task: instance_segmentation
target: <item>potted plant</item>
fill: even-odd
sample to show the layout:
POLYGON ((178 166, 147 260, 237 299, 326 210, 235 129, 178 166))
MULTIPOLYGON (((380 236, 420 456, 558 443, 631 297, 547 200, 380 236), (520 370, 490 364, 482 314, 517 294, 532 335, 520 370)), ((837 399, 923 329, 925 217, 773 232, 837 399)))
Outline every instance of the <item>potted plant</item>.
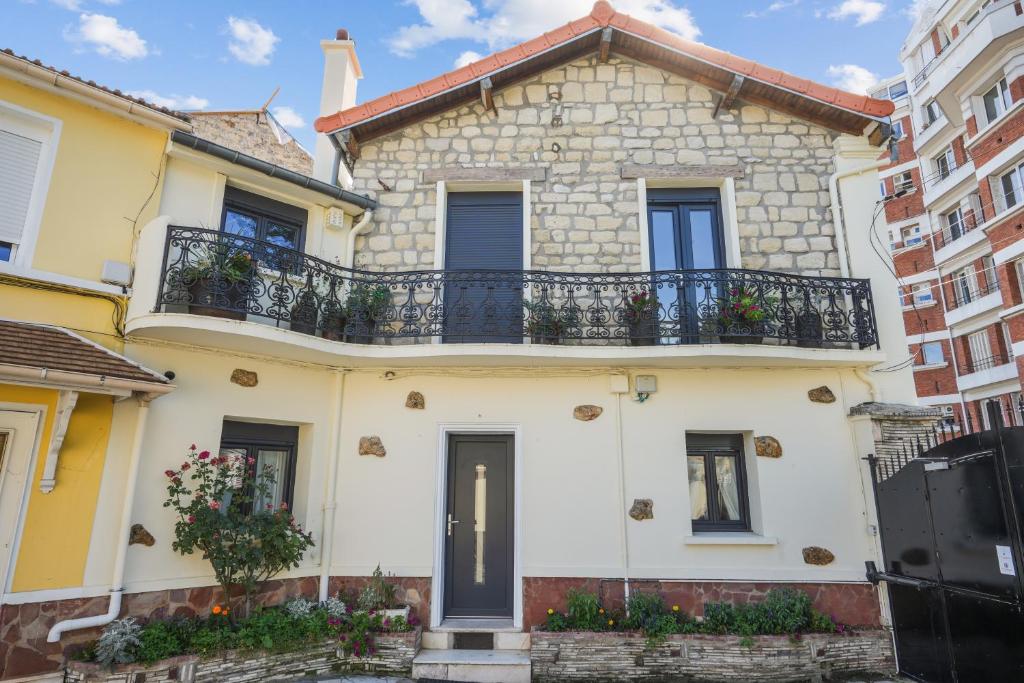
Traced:
POLYGON ((372 343, 375 329, 385 316, 392 299, 390 288, 386 285, 373 285, 365 283, 357 283, 352 286, 345 306, 347 319, 346 336, 345 341, 353 343, 368 344, 372 343))
POLYGON ((624 296, 623 303, 623 319, 627 327, 629 344, 634 346, 651 345, 656 344, 659 330, 659 305, 656 295, 646 290, 642 290, 631 296, 624 296))
POLYGON ((795 323, 796 323, 797 346, 805 348, 821 348, 823 344, 823 320, 821 314, 817 311, 815 306, 811 303, 809 295, 806 295, 801 309, 797 314, 795 323))
POLYGON ((305 334, 312 335, 316 334, 319 317, 319 300, 312 278, 312 274, 308 274, 305 287, 298 294, 290 312, 290 330, 305 334))
POLYGON ((559 344, 564 331, 564 323, 559 319, 558 312, 550 302, 545 299, 535 303, 527 301, 523 302, 527 312, 527 332, 534 344, 559 344))
POLYGON ((716 323, 721 343, 746 344, 758 344, 763 341, 764 329, 764 322, 766 315, 765 306, 770 304, 769 298, 761 296, 758 289, 750 285, 740 284, 729 289, 726 297, 719 301, 719 307, 716 323))
POLYGON ((379 614, 385 619, 393 619, 397 617, 408 620, 410 612, 410 606, 398 604, 397 597, 398 586, 387 581, 378 563, 369 581, 358 596, 357 603, 360 610, 379 614))
POLYGON ((189 296, 189 313, 240 320, 245 319, 252 278, 257 268, 249 252, 226 243, 213 243, 207 245, 205 253, 197 259, 196 263, 183 268, 181 278, 189 296))

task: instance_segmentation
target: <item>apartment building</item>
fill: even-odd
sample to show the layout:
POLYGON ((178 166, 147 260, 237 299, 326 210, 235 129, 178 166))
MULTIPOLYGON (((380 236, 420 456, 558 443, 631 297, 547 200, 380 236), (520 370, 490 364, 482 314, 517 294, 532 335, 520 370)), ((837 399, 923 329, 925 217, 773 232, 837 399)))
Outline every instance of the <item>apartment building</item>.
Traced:
POLYGON ((977 426, 988 426, 998 411, 1008 423, 1019 424, 1019 411, 1009 409, 1021 400, 1020 357, 1024 352, 1024 224, 1021 166, 1024 160, 1024 20, 1021 3, 1010 0, 938 0, 922 12, 900 52, 904 73, 881 84, 873 96, 894 102, 892 121, 895 139, 882 172, 881 192, 894 267, 900 279, 904 318, 918 395, 923 404, 942 408, 952 420, 968 419, 977 426))

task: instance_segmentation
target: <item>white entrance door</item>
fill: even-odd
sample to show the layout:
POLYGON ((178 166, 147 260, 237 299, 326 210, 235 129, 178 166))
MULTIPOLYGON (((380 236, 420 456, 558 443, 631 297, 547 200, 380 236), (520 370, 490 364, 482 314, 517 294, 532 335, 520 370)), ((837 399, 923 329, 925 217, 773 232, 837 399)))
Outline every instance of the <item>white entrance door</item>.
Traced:
POLYGON ((13 569, 13 554, 27 489, 27 482, 38 429, 39 414, 35 412, 0 411, 0 593, 6 592, 13 569))

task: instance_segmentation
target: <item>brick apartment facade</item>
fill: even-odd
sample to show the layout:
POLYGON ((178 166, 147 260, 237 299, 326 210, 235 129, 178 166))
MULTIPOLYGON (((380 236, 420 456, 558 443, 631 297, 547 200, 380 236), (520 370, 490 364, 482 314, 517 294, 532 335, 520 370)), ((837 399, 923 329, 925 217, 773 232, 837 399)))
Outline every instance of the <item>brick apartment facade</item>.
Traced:
POLYGON ((880 173, 882 201, 894 268, 900 279, 906 329, 918 396, 923 404, 940 408, 953 420, 968 419, 975 425, 989 425, 992 410, 999 410, 1006 422, 1020 424, 1019 412, 1008 408, 1020 401, 1024 346, 1024 139, 1024 14, 1020 1, 936 1, 923 12, 900 52, 905 72, 881 84, 873 96, 892 100, 897 107, 891 119, 898 138, 880 173))

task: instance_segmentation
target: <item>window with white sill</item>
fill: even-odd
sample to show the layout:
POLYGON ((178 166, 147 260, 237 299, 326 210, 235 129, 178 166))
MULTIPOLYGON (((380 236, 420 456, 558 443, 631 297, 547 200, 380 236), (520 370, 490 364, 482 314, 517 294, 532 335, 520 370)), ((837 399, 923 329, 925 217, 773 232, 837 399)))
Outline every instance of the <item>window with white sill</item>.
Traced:
POLYGON ((952 279, 953 283, 956 303, 959 306, 969 303, 978 297, 978 286, 977 275, 974 266, 971 265, 954 272, 952 279))
POLYGON ((965 233, 964 226, 963 212, 961 207, 957 206, 955 209, 943 215, 943 222, 945 223, 944 232, 945 242, 948 243, 958 239, 965 233))
POLYGON ((943 348, 941 342, 928 342, 921 345, 922 365, 938 365, 945 362, 943 348))
POLYGON ((1018 205, 1024 198, 1024 164, 1011 169, 999 176, 994 192, 996 205, 999 211, 1004 211, 1018 205))
POLYGON ((894 190, 896 193, 903 192, 908 192, 914 189, 915 185, 913 179, 912 172, 908 171, 895 175, 894 178, 894 190))
POLYGON ((742 434, 708 434, 687 432, 686 437, 686 451, 692 531, 696 533, 703 532, 751 532, 750 511, 742 434))
POLYGON ((922 117, 926 128, 943 118, 943 113, 937 102, 934 100, 930 100, 923 108, 923 113, 922 117))
POLYGON ((998 81, 982 95, 982 103, 987 123, 991 124, 1004 114, 1012 105, 1012 100, 1006 78, 1003 78, 998 81))
POLYGON ((922 243, 923 239, 921 225, 915 225, 902 228, 901 233, 902 240, 905 247, 917 245, 922 243))
POLYGON ((912 285, 911 292, 913 303, 917 305, 929 304, 935 302, 932 285, 929 283, 917 283, 912 285))
POLYGON ((935 177, 933 182, 937 182, 946 178, 957 168, 955 157, 952 147, 950 145, 943 153, 938 156, 933 158, 933 163, 935 170, 935 177))

